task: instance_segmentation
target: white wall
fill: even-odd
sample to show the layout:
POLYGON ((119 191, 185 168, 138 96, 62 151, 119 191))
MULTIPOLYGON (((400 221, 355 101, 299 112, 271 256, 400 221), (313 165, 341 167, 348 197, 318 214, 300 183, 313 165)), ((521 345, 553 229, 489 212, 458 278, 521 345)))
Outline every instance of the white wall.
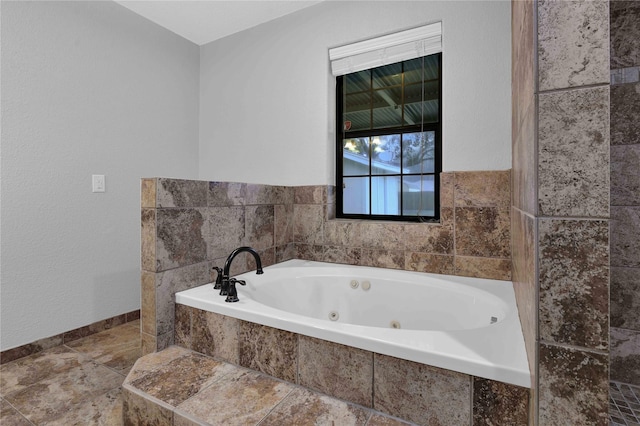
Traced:
POLYGON ((510 7, 509 1, 435 2, 329 1, 199 48, 112 2, 1 2, 1 118, 0 219, 0 350, 9 349, 139 308, 139 177, 159 176, 294 185, 334 183, 334 79, 329 73, 328 48, 440 20, 444 27, 444 171, 509 169, 510 165, 510 7), (90 174, 106 174, 107 193, 91 194, 90 174))
POLYGON ((334 79, 329 73, 328 48, 441 20, 443 24, 443 171, 482 170, 502 170, 511 168, 511 92, 510 1, 430 1, 410 2, 388 1, 363 1, 351 2, 327 1, 320 4, 254 28, 205 45, 201 49, 201 78, 199 175, 201 179, 294 185, 334 183, 334 132, 334 79))
POLYGON ((0 349, 5 350, 140 308, 140 240, 139 177, 159 176, 197 178, 199 69, 199 47, 161 28, 113 2, 2 2, 1 22, 2 148, 1 171, 1 310, 0 349), (91 194, 91 174, 106 174, 106 194, 91 194))

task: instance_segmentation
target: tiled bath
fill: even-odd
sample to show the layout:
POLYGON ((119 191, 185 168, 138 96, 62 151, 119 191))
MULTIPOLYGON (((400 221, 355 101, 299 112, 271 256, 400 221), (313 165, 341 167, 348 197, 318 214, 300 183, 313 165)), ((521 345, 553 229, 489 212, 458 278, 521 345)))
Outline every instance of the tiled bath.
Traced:
MULTIPOLYGON (((383 355, 240 320, 182 305, 176 305, 176 343, 187 349, 194 350, 213 359, 257 371, 287 382, 288 390, 293 384, 304 387, 303 393, 319 393, 360 409, 373 410, 380 416, 390 416, 419 425, 439 424, 444 425, 527 425, 528 421, 530 393, 529 389, 432 367, 383 355)), ((172 410, 187 411, 196 416, 217 416, 226 414, 210 412, 205 398, 216 400, 214 389, 197 396, 204 407, 200 407, 193 401, 187 406, 179 402, 170 403, 172 410)), ((158 353, 158 358, 171 357, 178 349, 173 347, 158 353)), ((363 424, 358 421, 344 424, 363 424)), ((162 400, 166 402, 170 398, 166 396, 162 400)), ((139 384, 135 389, 142 390, 139 384)))
MULTIPOLYGON (((224 182, 205 182, 155 178, 142 180, 142 312, 143 352, 148 353, 177 344, 215 358, 259 371, 292 383, 420 424, 428 420, 445 424, 469 424, 476 415, 475 423, 482 424, 480 419, 512 415, 526 423, 528 414, 528 390, 379 355, 315 339, 294 335, 174 304, 175 292, 213 281, 212 266, 222 266, 227 255, 241 244, 257 248, 265 266, 292 258, 511 280, 510 207, 510 171, 485 171, 479 172, 445 173, 441 175, 441 223, 429 224, 334 220, 334 198, 332 186, 287 187, 224 182), (401 366, 417 378, 410 386, 392 383, 397 374, 391 366, 401 366), (509 400, 513 388, 522 409, 500 404, 509 400), (390 396, 399 392, 406 393, 408 403, 399 406, 390 396), (430 399, 415 397, 421 393, 431 395, 430 399), (352 366, 360 368, 358 374, 352 374, 352 366), (444 392, 429 392, 430 387, 444 392), (472 415, 471 406, 479 407, 472 415)), ((254 268, 252 257, 241 255, 231 273, 237 274, 254 268)))

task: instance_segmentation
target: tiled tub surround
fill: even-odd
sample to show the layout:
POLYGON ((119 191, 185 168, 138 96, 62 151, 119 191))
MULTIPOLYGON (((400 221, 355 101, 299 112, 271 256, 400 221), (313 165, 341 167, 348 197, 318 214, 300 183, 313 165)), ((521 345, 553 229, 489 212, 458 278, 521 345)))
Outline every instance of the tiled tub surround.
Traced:
POLYGON ((176 308, 176 344, 226 362, 255 370, 309 389, 421 425, 477 425, 502 424, 526 425, 528 421, 529 401, 529 389, 433 367, 277 329, 178 304, 176 308))
MULTIPOLYGON (((196 181, 156 178, 142 179, 142 273, 141 277, 142 297, 141 309, 143 354, 166 348, 173 343, 174 296, 176 292, 211 282, 215 277, 212 266, 222 266, 229 253, 238 246, 247 245, 258 249, 264 266, 295 258, 320 261, 506 280, 511 280, 510 211, 510 171, 441 173, 441 224, 354 221, 334 219, 335 199, 332 186, 313 186, 291 187, 240 183, 196 181)), ((238 274, 255 268, 252 257, 241 253, 232 266, 232 274, 238 274)))
MULTIPOLYGON (((507 280, 511 279, 510 220, 510 171, 488 171, 484 172, 453 172, 441 174, 441 224, 429 224, 336 220, 333 190, 331 186, 288 187, 224 182, 209 182, 156 178, 142 179, 142 302, 141 309, 143 354, 169 347, 175 340, 181 342, 192 334, 191 321, 179 321, 175 328, 174 318, 184 315, 175 309, 174 296, 176 292, 213 281, 212 266, 221 266, 229 253, 240 245, 250 245, 258 250, 265 266, 293 258, 507 280)), ((310 387, 316 389, 313 380, 327 380, 306 375, 297 364, 289 364, 282 373, 270 370, 276 357, 269 353, 284 346, 298 354, 298 336, 292 346, 278 334, 277 344, 259 343, 264 359, 248 354, 248 348, 260 340, 241 340, 243 349, 224 331, 238 327, 238 320, 201 314, 210 332, 229 342, 212 346, 213 338, 193 339, 191 349, 242 365, 266 365, 267 373, 295 383, 311 383, 310 387)), ((429 388, 432 383, 455 388, 462 402, 454 408, 460 419, 471 421, 471 391, 478 380, 466 375, 436 369, 434 380, 428 373, 414 377, 416 383, 403 389, 415 398, 420 396, 411 389, 429 388)), ((491 424, 491 417, 522 416, 519 411, 503 404, 509 397, 500 396, 513 386, 490 381, 473 394, 480 407, 473 416, 477 424, 491 424)), ((331 351, 347 352, 347 365, 359 364, 362 354, 373 375, 373 353, 319 341, 326 358, 332 358, 331 351)), ((429 412, 420 414, 424 418, 440 418, 442 424, 460 424, 444 419, 451 410, 447 400, 429 393, 430 397, 419 403, 422 411, 427 404, 429 412), (430 403, 430 399, 438 400, 442 410, 430 403)), ((409 407, 395 407, 383 397, 385 389, 380 389, 378 405, 367 401, 367 407, 391 406, 380 410, 410 420, 417 414, 403 412, 409 407)), ((242 254, 235 260, 231 272, 235 275, 255 268, 252 257, 242 254)), ((519 400, 528 401, 528 390, 514 386, 519 400)), ((426 371, 433 372, 431 367, 406 361, 398 361, 426 371)), ((195 329, 206 328, 194 319, 195 329)), ((324 368, 334 370, 336 363, 324 368)), ((338 391, 344 387, 333 382, 338 391)), ((264 329, 267 336, 275 332, 264 329)))
POLYGON ((458 372, 526 387, 530 386, 530 376, 521 328, 511 282, 465 277, 460 277, 301 260, 296 259, 265 267, 264 274, 256 275, 253 271, 235 276, 247 283, 237 288, 239 303, 227 303, 210 284, 176 293, 176 303, 217 314, 398 358, 458 372))
POLYGON ((640 229, 640 24, 640 1, 616 1, 611 3, 610 20, 611 32, 611 231, 611 379, 620 382, 640 386, 640 245, 639 241, 640 229))

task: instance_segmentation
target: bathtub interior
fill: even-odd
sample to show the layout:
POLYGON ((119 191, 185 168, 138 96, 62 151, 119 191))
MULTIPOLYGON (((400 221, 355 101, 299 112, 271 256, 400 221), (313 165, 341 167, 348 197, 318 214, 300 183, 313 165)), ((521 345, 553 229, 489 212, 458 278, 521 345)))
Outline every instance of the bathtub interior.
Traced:
POLYGON ((259 303, 279 310, 323 320, 364 326, 400 329, 446 331, 473 329, 494 325, 513 313, 500 290, 500 286, 509 286, 510 282, 497 285, 491 282, 484 283, 485 289, 481 288, 481 282, 460 284, 459 277, 444 277, 433 274, 420 274, 401 271, 388 271, 378 268, 365 268, 305 261, 288 261, 262 275, 247 273, 237 277, 246 282, 246 287, 239 287, 240 294, 259 303))

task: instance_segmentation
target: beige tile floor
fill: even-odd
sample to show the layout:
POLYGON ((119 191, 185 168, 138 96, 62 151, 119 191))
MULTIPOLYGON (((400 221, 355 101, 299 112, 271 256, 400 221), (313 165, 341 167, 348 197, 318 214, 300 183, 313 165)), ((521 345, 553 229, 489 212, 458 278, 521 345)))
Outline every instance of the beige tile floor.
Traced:
MULTIPOLYGON (((139 321, 135 321, 1 365, 0 370, 0 426, 43 425, 95 425, 118 426, 123 424, 123 382, 140 356, 139 321)), ((204 401, 206 391, 184 402, 183 411, 207 421, 222 425, 240 424, 289 425, 316 424, 387 426, 400 426, 408 423, 373 413, 369 410, 283 382, 253 371, 210 359, 199 354, 177 347, 141 358, 138 373, 134 372, 127 378, 130 382, 150 373, 144 368, 178 352, 188 361, 207 358, 204 362, 213 363, 226 376, 218 383, 220 392, 204 401), (271 405, 266 403, 261 391, 273 386, 288 398, 280 403, 280 397, 271 405), (230 406, 237 401, 245 412, 242 417, 229 418, 230 406), (255 398, 236 401, 237 397, 259 391, 255 398), (145 363, 145 358, 154 359, 145 363)), ((165 376, 155 387, 165 393, 167 388, 179 393, 193 386, 193 364, 186 363, 191 365, 176 383, 170 378, 175 376, 176 368, 167 371, 171 377, 165 376)), ((175 424, 203 424, 180 417, 175 424)), ((153 408, 146 404, 144 417, 152 414, 153 408)), ((153 373, 163 373, 154 367, 153 373)), ((133 424, 153 424, 144 421, 133 424)), ((159 378, 152 374, 151 379, 159 378)))
MULTIPOLYGON (((140 355, 139 336, 139 321, 135 321, 8 363, 0 366, 0 426, 40 425, 94 425, 117 426, 122 424, 122 405, 121 388, 126 376, 140 355)), ((632 393, 620 391, 619 386, 612 393, 612 398, 611 425, 636 425, 640 405, 638 388, 633 386, 632 393), (615 417, 621 409, 621 398, 616 398, 617 394, 626 395, 624 409, 630 408, 629 415, 615 417)), ((316 399, 321 398, 328 404, 341 404, 325 396, 312 396, 316 399)), ((373 424, 374 418, 370 418, 368 423, 373 424)), ((388 421, 392 419, 378 419, 388 421)))
POLYGON ((172 346, 160 352, 147 355, 138 360, 123 385, 124 417, 126 424, 193 426, 211 425, 236 426, 417 426, 383 413, 322 394, 275 378, 259 372, 223 362, 178 346, 172 346))
POLYGON ((0 368, 0 422, 1 426, 26 425, 122 425, 121 386, 127 374, 140 355, 139 321, 134 321, 111 329, 4 364, 0 368))

